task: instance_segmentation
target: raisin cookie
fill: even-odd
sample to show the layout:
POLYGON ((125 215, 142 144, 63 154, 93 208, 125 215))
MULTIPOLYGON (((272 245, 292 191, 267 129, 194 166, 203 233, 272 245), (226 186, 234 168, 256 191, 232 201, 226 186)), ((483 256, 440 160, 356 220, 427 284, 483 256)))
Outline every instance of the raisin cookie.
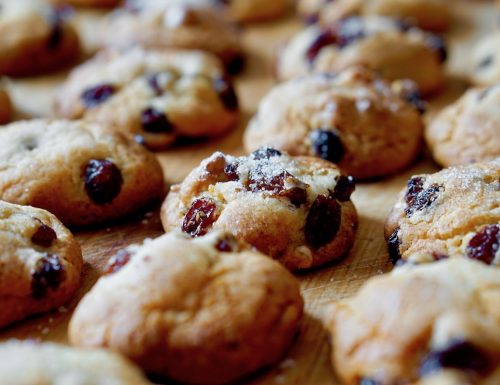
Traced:
POLYGON ((492 32, 478 42, 472 56, 472 61, 471 78, 472 82, 478 85, 492 85, 500 83, 500 51, 498 48, 500 45, 500 32, 492 32))
POLYGON ((207 53, 174 51, 169 52, 147 51, 138 48, 126 52, 110 51, 100 53, 95 58, 75 69, 57 94, 54 108, 56 116, 68 118, 82 118, 115 127, 121 131, 131 135, 152 150, 161 150, 166 148, 180 136, 193 137, 206 137, 220 135, 234 127, 239 115, 238 100, 233 87, 218 59, 207 53))
POLYGON ((50 343, 36 343, 29 341, 25 342, 12 340, 5 343, 0 344, 0 383, 4 385, 112 385, 152 385, 145 378, 139 369, 123 357, 110 351, 91 349, 77 349, 62 345, 50 343))
POLYGON ((344 385, 390 385, 399 384, 430 385, 491 385, 500 383, 500 272, 475 261, 460 259, 443 261, 429 265, 397 269, 390 274, 370 279, 354 297, 329 306, 325 313, 325 325, 332 338, 332 364, 344 385))
POLYGON ((435 35, 424 32, 416 28, 410 28, 394 19, 375 16, 365 17, 352 17, 326 26, 314 25, 307 28, 292 38, 284 49, 278 61, 277 70, 279 79, 287 79, 313 72, 333 72, 342 70, 356 64, 360 64, 377 71, 388 80, 404 79, 408 78, 416 82, 424 95, 440 90, 444 84, 444 71, 443 62, 446 58, 446 50, 442 39, 435 35))
POLYGON ((334 1, 324 0, 302 0, 298 3, 300 12, 310 18, 316 16, 320 21, 329 23, 335 21, 351 16, 374 15, 387 16, 404 20, 415 24, 420 28, 427 30, 438 31, 444 31, 449 27, 451 20, 451 14, 448 0, 338 0, 334 1))
POLYGON ((217 152, 203 161, 200 166, 193 170, 181 184, 172 187, 162 207, 161 218, 166 231, 178 229, 194 237, 202 235, 215 228, 230 232, 239 239, 243 239, 264 253, 281 262, 291 270, 305 269, 321 265, 344 256, 353 246, 357 221, 356 210, 349 197, 355 188, 353 178, 344 176, 334 164, 314 157, 291 157, 272 148, 262 148, 249 155, 237 158, 217 152))
POLYGON ((19 76, 34 75, 58 69, 72 62, 78 57, 80 50, 78 37, 73 27, 66 22, 64 13, 52 7, 45 4, 40 0, 0 0, 0 43, 0 75, 19 76))
POLYGON ((49 120, 37 120, 12 123, 0 130, 0 198, 13 203, 29 205, 46 209, 54 214, 64 223, 69 226, 79 226, 99 223, 122 217, 141 208, 151 201, 162 197, 164 186, 162 169, 155 157, 142 146, 120 134, 106 129, 98 124, 79 121, 49 120))
POLYGON ((390 84, 371 71, 360 68, 352 68, 337 75, 327 74, 312 74, 277 85, 261 102, 257 114, 250 122, 244 137, 245 148, 250 151, 264 145, 286 151, 292 155, 310 155, 317 156, 337 164, 343 171, 356 178, 366 178, 385 175, 403 169, 413 161, 418 154, 422 140, 423 123, 418 110, 424 107, 415 84, 411 81, 396 81, 390 84))
POLYGON ((12 118, 13 113, 12 108, 12 106, 10 98, 6 90, 0 84, 0 124, 4 124, 9 122, 12 118))
POLYGON ((230 73, 235 73, 242 69, 244 59, 239 32, 220 15, 218 11, 202 3, 176 1, 156 0, 129 0, 123 8, 117 10, 107 17, 104 23, 101 36, 103 45, 108 47, 127 48, 133 45, 138 45, 152 49, 191 49, 207 51, 213 53, 221 59, 230 73))
POLYGON ((102 277, 78 305, 69 326, 69 337, 72 344, 88 347, 108 347, 132 359, 147 371, 179 381, 192 384, 219 384, 226 383, 280 360, 296 334, 303 310, 303 305, 298 282, 290 273, 276 262, 255 251, 242 249, 233 238, 227 235, 214 232, 204 238, 192 239, 182 234, 170 233, 123 250, 109 261, 108 275, 102 277))
POLYGON ((55 216, 44 210, 28 206, 20 206, 0 201, 0 304, 0 328, 36 313, 44 312, 62 305, 69 300, 80 284, 80 275, 83 263, 80 247, 71 234, 55 216))
POLYGON ((500 84, 486 88, 474 88, 469 90, 457 101, 440 112, 426 128, 425 136, 434 158, 438 163, 446 167, 456 165, 493 160, 500 156, 500 84))
POLYGON ((412 176, 409 180, 407 188, 402 191, 386 222, 385 233, 392 261, 397 262, 400 258, 404 261, 415 263, 429 262, 451 257, 468 258, 478 260, 491 265, 500 265, 500 158, 490 162, 449 168, 434 174, 412 176))

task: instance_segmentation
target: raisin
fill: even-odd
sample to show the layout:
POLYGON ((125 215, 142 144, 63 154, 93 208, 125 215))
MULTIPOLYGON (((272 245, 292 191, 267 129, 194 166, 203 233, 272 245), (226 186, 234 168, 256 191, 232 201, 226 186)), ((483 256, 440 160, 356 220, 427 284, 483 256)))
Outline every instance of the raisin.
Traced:
POLYGON ((141 124, 144 130, 148 132, 155 133, 169 133, 173 131, 173 124, 169 120, 165 114, 152 107, 142 110, 141 117, 141 124))
POLYGON ((57 48, 60 44, 63 38, 63 30, 61 22, 59 19, 55 19, 51 24, 51 31, 48 38, 47 43, 47 48, 50 50, 57 48))
POLYGON ((206 234, 208 230, 216 220, 218 216, 215 202, 209 198, 200 198, 193 201, 190 208, 184 218, 182 226, 182 231, 194 237, 198 237, 206 234))
POLYGON ((228 241, 224 239, 219 239, 215 246, 215 248, 218 250, 222 252, 232 252, 233 250, 231 245, 228 241))
POLYGON ((418 177, 413 177, 408 180, 407 187, 407 191, 405 195, 405 201, 408 206, 411 206, 415 200, 417 196, 423 189, 423 185, 425 181, 424 177, 420 177, 416 176, 418 177))
POLYGON ((241 55, 236 55, 228 61, 225 65, 226 70, 228 74, 233 75, 240 73, 243 69, 245 65, 245 58, 241 55))
POLYGON ((219 97, 224 106, 230 111, 234 111, 238 110, 239 104, 237 95, 232 84, 230 80, 225 77, 218 77, 213 81, 213 86, 219 97))
POLYGON ((356 41, 365 37, 366 35, 361 25, 355 22, 356 18, 349 18, 341 21, 338 28, 337 35, 337 44, 339 48, 343 48, 351 44, 356 41))
POLYGON ((58 255, 48 253, 38 260, 35 265, 31 283, 32 297, 35 299, 40 299, 46 296, 49 289, 56 290, 64 279, 66 274, 62 265, 61 265, 58 255))
POLYGON ((355 189, 355 182, 353 176, 346 176, 342 175, 337 178, 337 182, 333 192, 331 192, 330 196, 332 199, 336 199, 342 202, 349 201, 350 198, 355 189))
POLYGON ((466 250, 469 258, 476 259, 487 264, 492 264, 496 254, 498 252, 500 245, 500 225, 488 225, 479 232, 470 240, 466 250))
POLYGON ((112 274, 118 271, 130 261, 131 255, 129 251, 125 249, 121 249, 112 257, 109 260, 104 271, 104 275, 107 275, 112 274))
POLYGON ((388 240, 388 246, 389 258, 393 265, 396 265, 401 258, 400 249, 399 251, 400 245, 400 241, 398 236, 399 228, 398 226, 393 232, 390 236, 388 240))
POLYGON ((321 32, 311 44, 306 52, 306 56, 308 61, 312 63, 316 58, 322 49, 327 46, 336 45, 338 41, 337 39, 337 35, 332 29, 328 29, 321 32))
POLYGON ((290 200, 290 201, 294 206, 299 207, 303 204, 307 202, 307 191, 305 188, 299 187, 291 187, 293 188, 286 189, 279 193, 278 196, 284 197, 290 200))
POLYGON ((337 200, 328 198, 327 196, 319 195, 313 203, 306 218, 305 229, 305 237, 307 242, 316 249, 318 249, 330 242, 337 233, 340 227, 341 219, 341 207, 337 200))
POLYGON ((251 153, 251 156, 254 160, 269 159, 272 157, 277 157, 282 155, 283 154, 279 151, 273 148, 267 147, 262 147, 258 149, 251 153))
POLYGON ((422 177, 414 177, 409 180, 406 194, 405 199, 407 206, 405 210, 406 215, 410 216, 417 211, 422 210, 431 206, 434 201, 438 198, 439 194, 444 187, 442 185, 434 184, 430 185, 427 189, 424 189, 423 186, 425 179, 422 177))
POLYGON ((110 202, 120 193, 123 180, 121 172, 118 168, 112 161, 105 159, 97 160, 93 159, 88 162, 84 173, 85 189, 89 197, 97 204, 105 204, 110 202))
POLYGON ((41 221, 39 219, 35 218, 36 221, 39 222, 39 226, 31 238, 31 242, 35 244, 46 248, 51 246, 53 242, 57 239, 57 234, 50 226, 46 225, 41 221))
POLYGON ((481 70, 488 67, 493 63, 494 59, 495 58, 491 55, 487 55, 489 56, 484 57, 479 63, 476 68, 477 70, 481 70))
POLYGON ((148 84, 154 92, 156 96, 160 96, 164 94, 164 91, 160 84, 159 77, 162 74, 158 73, 154 73, 156 74, 151 74, 146 77, 146 80, 148 84))
POLYGON ((224 172, 229 181, 235 181, 239 180, 238 168, 238 164, 237 162, 227 163, 224 169, 224 172))
POLYGON ((410 104, 421 114, 425 113, 427 109, 427 104, 422 98, 420 91, 417 86, 413 81, 407 80, 401 80, 393 82, 393 89, 399 96, 401 98, 410 104))
POLYGON ((88 89, 83 92, 81 96, 82 101, 87 108, 93 108, 103 103, 107 100, 114 94, 115 90, 114 86, 110 84, 102 84, 88 89))
POLYGON ((336 132, 327 130, 318 129, 312 132, 310 136, 312 144, 313 150, 316 156, 334 163, 338 163, 343 157, 345 153, 344 147, 341 140, 339 136, 336 132))
POLYGON ((440 61, 443 62, 447 60, 448 54, 446 45, 443 38, 437 35, 431 35, 427 37, 427 44, 432 50, 436 52, 440 61))
POLYGON ((425 376, 436 371, 446 368, 456 369, 466 371, 470 371, 479 374, 485 373, 491 366, 488 358, 484 352, 469 342, 461 340, 451 341, 451 343, 443 349, 431 352, 425 357, 420 366, 420 372, 421 376, 425 376))

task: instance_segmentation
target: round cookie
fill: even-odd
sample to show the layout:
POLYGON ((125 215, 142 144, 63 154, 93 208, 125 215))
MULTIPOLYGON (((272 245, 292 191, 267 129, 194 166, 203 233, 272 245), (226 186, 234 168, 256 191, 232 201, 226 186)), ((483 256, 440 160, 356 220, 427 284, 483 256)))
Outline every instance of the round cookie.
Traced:
POLYGON ((244 142, 247 151, 251 151, 263 146, 268 146, 285 151, 292 155, 306 155, 317 156, 335 163, 346 173, 356 178, 367 178, 385 175, 403 169, 415 159, 421 147, 423 127, 423 123, 418 110, 424 107, 415 84, 410 81, 396 81, 390 84, 371 71, 361 68, 351 68, 336 75, 328 74, 313 74, 291 80, 276 86, 262 99, 256 115, 251 121, 245 133, 244 142))
POLYGON ((472 82, 478 85, 492 85, 500 83, 500 51, 498 48, 500 45, 500 32, 493 32, 482 38, 476 45, 472 55, 472 59, 471 78, 472 82))
POLYGON ((500 272, 477 262, 460 259, 443 261, 429 265, 397 269, 390 274, 370 279, 354 297, 331 305, 325 311, 325 326, 331 336, 332 346, 331 361, 342 383, 346 385, 372 384, 385 385, 401 384, 424 385, 490 385, 500 383, 500 272))
POLYGON ((405 262, 418 263, 428 262, 448 258, 466 258, 475 259, 491 265, 500 265, 500 158, 490 162, 449 168, 434 174, 415 175, 409 179, 407 188, 402 191, 385 224, 385 236, 388 242, 391 260, 395 263, 401 259, 405 262))
POLYGON ((0 85, 0 124, 4 124, 9 122, 12 118, 13 113, 12 108, 12 104, 9 96, 6 90, 0 85))
POLYGON ((7 385, 131 385, 147 385, 151 384, 133 364, 119 355, 110 351, 91 349, 77 349, 62 345, 47 343, 40 344, 28 341, 26 342, 11 340, 5 343, 0 344, 0 383, 7 385))
MULTIPOLYGON (((44 210, 28 206, 20 206, 0 201, 0 304, 0 328, 33 314, 44 312, 62 305, 68 301, 80 285, 80 277, 83 261, 80 247, 72 235, 55 216, 44 210)), ((0 383, 5 384, 2 380, 0 375, 0 383)))
POLYGON ((437 162, 445 167, 450 166, 477 162, 490 161, 500 156, 500 98, 500 84, 496 86, 469 89, 460 99, 440 112, 426 128, 425 137, 434 158, 437 162))
POLYGON ((155 157, 142 146, 120 134, 107 129, 100 125, 81 121, 49 120, 42 119, 12 123, 0 130, 0 199, 19 204, 30 205, 46 209, 54 214, 67 226, 79 226, 100 223, 123 217, 162 197, 164 186, 162 169, 155 157))
POLYGON ((358 64, 362 65, 379 72, 386 78, 390 80, 403 79, 410 79, 416 82, 424 95, 440 90, 444 84, 444 73, 443 62, 446 58, 446 52, 443 40, 435 35, 424 32, 416 28, 409 28, 404 24, 393 19, 375 16, 353 17, 325 26, 313 25, 300 32, 291 39, 279 58, 277 68, 278 77, 283 80, 292 78, 310 73, 325 72, 336 72, 358 64))
POLYGON ((123 1, 121 0, 48 0, 52 3, 56 5, 64 5, 69 4, 73 6, 80 7, 90 7, 107 8, 117 6, 123 1))
POLYGON ((221 16, 219 11, 208 6, 203 2, 199 3, 178 1, 139 0, 135 1, 128 1, 124 7, 115 11, 105 19, 101 35, 103 45, 108 47, 125 48, 136 45, 151 49, 190 49, 207 51, 214 54, 220 58, 230 73, 237 73, 243 66, 243 52, 238 31, 221 16))
POLYGON ((36 75, 61 68, 73 61, 78 57, 80 51, 79 40, 73 27, 66 22, 64 13, 38 0, 0 0, 0 33, 2 37, 0 44, 0 75, 19 76, 36 75))
POLYGON ((356 210, 349 198, 355 187, 352 177, 345 177, 333 163, 311 157, 291 157, 272 148, 262 148, 249 155, 237 158, 217 152, 202 162, 200 166, 192 171, 180 185, 173 185, 162 207, 161 218, 165 231, 180 230, 194 237, 202 235, 213 229, 227 231, 252 245, 262 252, 279 261, 292 270, 306 269, 327 263, 345 256, 353 245, 357 222, 356 210))
POLYGON ((132 359, 147 371, 179 381, 192 384, 220 384, 229 382, 280 360, 291 343, 297 331, 303 308, 298 281, 278 263, 255 251, 241 249, 235 240, 227 235, 215 232, 194 240, 180 234, 170 233, 123 250, 110 260, 108 274, 100 279, 79 304, 69 325, 69 337, 72 344, 88 347, 106 347, 119 352, 132 359))
POLYGON ((65 84, 60 88, 55 100, 54 108, 56 116, 74 119, 81 118, 101 123, 106 126, 113 126, 121 131, 131 135, 152 150, 161 150, 167 148, 180 136, 191 137, 207 137, 221 135, 235 126, 239 115, 238 100, 231 82, 217 58, 202 52, 172 51, 168 52, 154 51, 147 51, 138 48, 125 52, 112 51, 102 52, 93 59, 73 70, 65 84))

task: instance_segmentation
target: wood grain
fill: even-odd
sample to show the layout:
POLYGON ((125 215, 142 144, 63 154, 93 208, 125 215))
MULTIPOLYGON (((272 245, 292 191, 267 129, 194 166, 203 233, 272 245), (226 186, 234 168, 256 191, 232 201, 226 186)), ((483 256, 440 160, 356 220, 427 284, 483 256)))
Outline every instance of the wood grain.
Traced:
MULTIPOLYGON (((412 168, 392 177, 368 183, 359 184, 353 196, 360 218, 360 224, 355 245, 351 253, 340 263, 315 271, 298 275, 306 303, 306 315, 297 338, 286 359, 275 367, 261 372, 242 382, 255 385, 274 384, 318 385, 337 384, 328 361, 329 348, 320 321, 321 313, 325 303, 343 298, 354 293, 369 277, 386 272, 391 269, 383 236, 383 222, 399 191, 405 184, 408 177, 415 173, 436 171, 436 167, 425 152, 412 168)), ((291 16, 278 23, 257 25, 245 28, 244 43, 249 53, 248 65, 243 75, 236 80, 242 106, 241 125, 228 136, 210 142, 176 148, 158 155, 169 184, 179 182, 202 159, 217 150, 235 154, 243 153, 241 138, 248 119, 253 115, 261 98, 274 83, 273 76, 274 57, 286 39, 303 26, 291 16)), ((82 246, 85 262, 83 285, 76 298, 66 306, 50 313, 24 321, 0 332, 0 341, 12 338, 26 338, 65 343, 67 325, 71 312, 78 300, 89 289, 99 276, 107 259, 119 249, 131 243, 139 242, 146 238, 160 235, 162 231, 158 215, 158 207, 150 211, 111 226, 75 233, 82 246)), ((449 62, 449 84, 447 90, 433 99, 429 116, 459 96, 468 85, 464 78, 467 73, 470 50, 478 36, 487 33, 496 21, 493 6, 486 2, 474 1, 467 2, 454 1, 456 20, 454 27, 447 37, 451 46, 451 58, 449 62)), ((60 73, 52 76, 12 81, 7 82, 18 110, 18 118, 51 116, 51 96, 66 74, 60 73)), ((85 12, 77 15, 78 26, 84 32, 86 48, 91 51, 99 36, 95 35, 95 25, 99 17, 99 13, 85 12)))

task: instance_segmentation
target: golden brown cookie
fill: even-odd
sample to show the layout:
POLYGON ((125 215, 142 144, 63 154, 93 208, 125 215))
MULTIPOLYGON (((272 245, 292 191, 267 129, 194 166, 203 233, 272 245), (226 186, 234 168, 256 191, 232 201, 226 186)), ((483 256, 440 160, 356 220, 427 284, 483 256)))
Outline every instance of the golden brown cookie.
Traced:
POLYGON ((332 346, 331 360, 337 374, 344 385, 388 385, 401 384, 424 385, 489 385, 500 384, 500 271, 477 262, 461 259, 444 261, 429 265, 397 269, 390 274, 370 279, 354 297, 329 306, 325 313, 325 325, 331 336, 332 346))
POLYGON ((5 88, 0 85, 0 124, 5 124, 9 122, 12 118, 13 113, 12 108, 12 104, 9 96, 5 88))
POLYGON ((91 349, 77 349, 62 345, 50 343, 36 343, 29 341, 20 341, 12 340, 5 343, 0 344, 0 383, 4 385, 112 385, 147 385, 151 384, 133 364, 119 355, 110 351, 91 349))
POLYGON ((137 48, 124 52, 112 51, 102 52, 94 58, 73 70, 68 79, 61 87, 55 99, 55 112, 59 117, 72 118, 81 118, 114 127, 154 150, 161 150, 170 146, 179 136, 190 137, 210 137, 220 135, 234 127, 239 115, 238 100, 230 79, 225 75, 225 71, 218 59, 209 54, 201 52, 173 51, 169 52, 147 51, 137 48))
POLYGON ((202 235, 213 229, 227 231, 251 244, 262 252, 279 261, 291 270, 308 269, 336 260, 347 254, 353 245, 357 223, 356 209, 350 200, 350 196, 354 189, 353 179, 342 174, 335 165, 324 160, 311 157, 293 157, 272 148, 262 148, 249 155, 238 158, 218 152, 201 162, 200 166, 193 170, 182 183, 172 187, 162 207, 161 218, 165 231, 180 230, 194 237, 202 235))
POLYGON ((402 191, 386 222, 385 235, 388 242, 391 259, 395 263, 400 259, 406 262, 419 263, 457 257, 475 259, 491 265, 500 265, 500 158, 490 162, 457 167, 451 167, 434 174, 417 175, 410 178, 406 189, 402 191))
POLYGON ((436 35, 424 32, 414 27, 410 28, 394 19, 376 16, 367 16, 363 17, 353 17, 325 26, 313 25, 300 32, 291 39, 279 57, 277 68, 278 77, 283 80, 311 73, 324 72, 337 72, 355 65, 362 65, 379 72, 388 80, 410 79, 416 82, 423 94, 427 94, 438 91, 444 86, 444 71, 443 62, 446 58, 446 50, 443 40, 436 35))
POLYGON ((80 50, 78 38, 74 29, 65 19, 65 14, 39 0, 0 0, 0 37, 0 75, 17 76, 25 76, 39 74, 58 69, 72 62, 78 57, 80 50))
POLYGON ((426 128, 425 137, 435 160, 444 167, 492 160, 500 156, 500 85, 494 86, 473 88, 469 90, 458 100, 440 112, 426 128))
POLYGON ((202 238, 193 239, 181 234, 170 233, 153 240, 146 240, 143 245, 130 246, 110 260, 108 275, 102 277, 78 305, 69 326, 69 337, 72 344, 87 347, 106 347, 119 352, 132 359, 147 371, 190 384, 220 384, 229 382, 280 360, 291 343, 297 330, 303 307, 298 281, 278 263, 255 251, 241 250, 233 238, 215 232, 202 238))
POLYGON ((147 204, 162 197, 164 186, 162 169, 155 157, 142 146, 122 135, 107 129, 98 124, 79 121, 45 120, 44 119, 13 123, 0 130, 0 198, 13 203, 29 205, 46 209, 54 214, 64 223, 69 226, 80 226, 100 223, 123 217, 142 208, 147 204))
POLYGON ((307 155, 316 156, 335 163, 346 173, 356 178, 368 178, 385 175, 403 169, 415 159, 421 146, 423 125, 419 112, 424 106, 415 83, 408 80, 389 83, 371 71, 359 67, 349 69, 336 75, 328 74, 312 74, 277 85, 262 99, 256 114, 245 131, 244 142, 247 151, 251 151, 263 146, 268 146, 283 150, 293 155, 307 155))
POLYGON ((103 45, 108 47, 125 48, 136 45, 151 49, 190 49, 207 51, 219 57, 223 62, 230 73, 237 73, 243 67, 243 53, 238 31, 221 16, 219 11, 208 6, 203 2, 143 0, 133 0, 127 2, 123 8, 117 10, 106 18, 101 33, 103 45))
MULTIPOLYGON (((73 236, 56 217, 47 211, 28 206, 18 206, 0 200, 0 328, 31 315, 47 311, 62 305, 68 301, 80 285, 80 277, 83 261, 79 244, 74 240, 73 236)), ((0 383, 5 384, 2 380, 0 374, 0 383)))
POLYGON ((476 45, 472 55, 472 59, 471 78, 472 82, 478 85, 494 85, 500 83, 500 51, 498 48, 500 45, 500 33, 498 30, 497 32, 493 32, 482 38, 476 45))

